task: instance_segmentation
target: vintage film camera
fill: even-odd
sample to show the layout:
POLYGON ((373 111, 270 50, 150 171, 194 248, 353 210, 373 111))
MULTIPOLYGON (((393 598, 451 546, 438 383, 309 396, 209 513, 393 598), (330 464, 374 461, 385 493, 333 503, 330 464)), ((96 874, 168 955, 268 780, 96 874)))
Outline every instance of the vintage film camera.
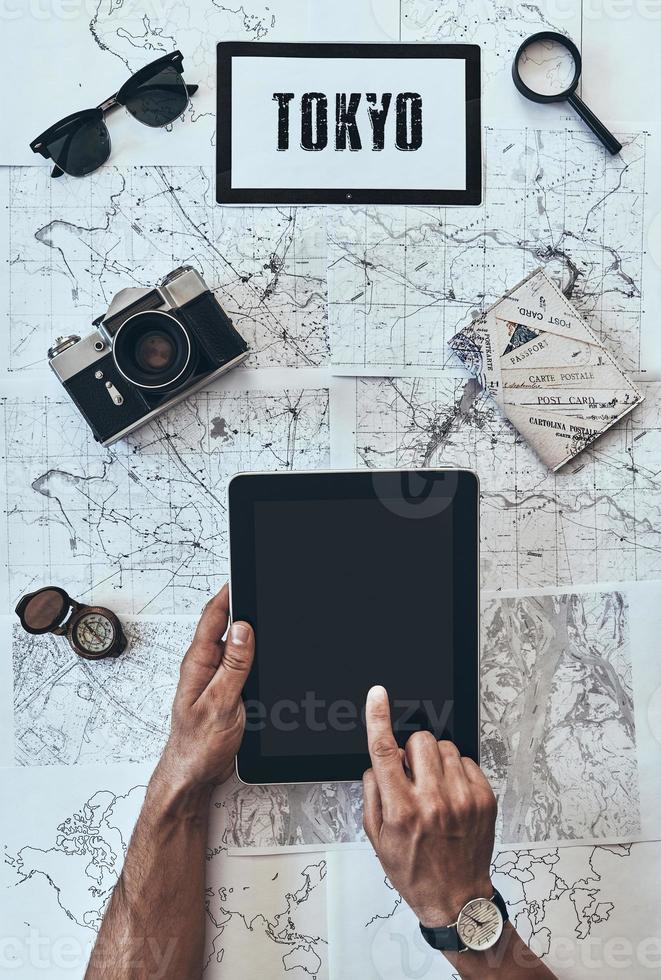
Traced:
POLYGON ((96 441, 108 446, 154 418, 246 359, 248 347, 200 275, 191 267, 183 266, 171 272, 156 288, 125 288, 114 297, 106 314, 94 321, 95 330, 85 337, 58 337, 48 353, 50 365, 92 430, 96 441))

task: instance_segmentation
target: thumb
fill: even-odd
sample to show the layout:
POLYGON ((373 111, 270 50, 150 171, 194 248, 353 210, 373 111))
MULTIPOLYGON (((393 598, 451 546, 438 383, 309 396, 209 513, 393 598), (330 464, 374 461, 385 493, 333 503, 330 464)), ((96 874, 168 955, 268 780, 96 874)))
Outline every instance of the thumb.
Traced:
POLYGON ((210 693, 214 699, 224 707, 230 708, 237 704, 240 698, 242 690, 251 668, 254 656, 255 642, 252 627, 246 622, 237 621, 232 624, 225 642, 219 666, 214 677, 209 686, 210 693))

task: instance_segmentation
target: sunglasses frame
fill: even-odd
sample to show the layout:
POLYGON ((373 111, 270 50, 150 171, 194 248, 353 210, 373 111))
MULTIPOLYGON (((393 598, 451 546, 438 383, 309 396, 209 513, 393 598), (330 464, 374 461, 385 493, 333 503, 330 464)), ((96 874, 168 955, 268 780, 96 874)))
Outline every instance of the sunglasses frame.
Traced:
MULTIPOLYGON (((68 130, 73 131, 86 122, 101 121, 105 124, 106 114, 125 104, 142 83, 155 76, 165 67, 172 65, 183 78, 183 54, 178 49, 144 66, 130 76, 117 92, 103 101, 96 107, 77 111, 63 118, 46 129, 29 144, 34 153, 38 153, 48 159, 52 159, 48 146, 49 139, 63 135, 68 130)), ((184 83, 189 99, 199 89, 197 84, 184 83)), ((51 173, 52 178, 60 177, 66 172, 56 163, 51 173)), ((106 126, 109 150, 107 160, 110 156, 111 148, 110 134, 106 126)), ((162 128, 162 126, 153 126, 140 120, 136 120, 152 128, 162 128)), ((99 163, 100 168, 106 160, 99 163)))

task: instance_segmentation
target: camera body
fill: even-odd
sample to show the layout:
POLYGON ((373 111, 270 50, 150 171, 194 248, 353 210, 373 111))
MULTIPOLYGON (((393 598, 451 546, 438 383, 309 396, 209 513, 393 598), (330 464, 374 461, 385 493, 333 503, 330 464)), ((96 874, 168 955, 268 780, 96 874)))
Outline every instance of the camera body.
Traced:
POLYGON ((156 288, 126 288, 115 295, 106 314, 94 320, 95 330, 85 337, 59 337, 48 353, 51 367, 89 425, 97 441, 108 446, 151 420, 246 359, 248 347, 198 272, 188 265, 172 271, 156 288))

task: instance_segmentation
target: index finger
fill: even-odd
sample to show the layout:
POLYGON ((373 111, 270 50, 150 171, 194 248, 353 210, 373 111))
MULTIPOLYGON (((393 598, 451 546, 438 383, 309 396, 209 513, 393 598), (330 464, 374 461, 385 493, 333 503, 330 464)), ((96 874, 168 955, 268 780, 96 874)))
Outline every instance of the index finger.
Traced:
POLYGON ((373 686, 368 693, 366 703, 366 721, 369 752, 384 811, 388 808, 389 797, 394 790, 399 792, 408 790, 408 780, 403 767, 402 756, 392 730, 389 701, 386 690, 381 686, 373 686))

